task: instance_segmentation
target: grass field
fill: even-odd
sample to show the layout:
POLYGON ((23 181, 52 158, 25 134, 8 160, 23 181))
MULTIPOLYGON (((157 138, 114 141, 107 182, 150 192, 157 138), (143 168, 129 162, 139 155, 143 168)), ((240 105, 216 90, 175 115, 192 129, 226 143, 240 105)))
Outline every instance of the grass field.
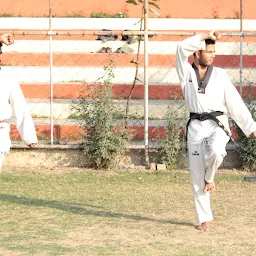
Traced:
POLYGON ((10 170, 0 173, 0 185, 1 189, 0 198, 1 209, 0 214, 1 221, 0 230, 0 255, 10 256, 15 255, 85 255, 92 256, 96 255, 167 256, 173 255, 180 256, 196 256, 205 255, 232 256, 236 255, 251 256, 256 255, 256 182, 244 182, 243 177, 250 174, 240 172, 223 170, 216 175, 217 189, 212 195, 212 203, 215 219, 210 232, 202 232, 194 228, 195 221, 190 182, 188 172, 184 171, 151 172, 139 171, 97 171, 81 169, 48 171, 10 170))

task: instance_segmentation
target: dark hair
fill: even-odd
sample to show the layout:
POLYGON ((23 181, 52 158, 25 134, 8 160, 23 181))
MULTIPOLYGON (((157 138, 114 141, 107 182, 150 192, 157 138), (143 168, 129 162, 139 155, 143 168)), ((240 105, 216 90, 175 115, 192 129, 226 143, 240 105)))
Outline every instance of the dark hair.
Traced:
POLYGON ((206 39, 205 41, 206 45, 215 44, 215 41, 211 39, 206 39))
MULTIPOLYGON (((215 41, 211 39, 206 39, 205 42, 206 45, 211 45, 215 44, 215 41)), ((195 57, 195 52, 193 54, 195 57)), ((201 51, 201 50, 200 49, 200 51, 201 51)))

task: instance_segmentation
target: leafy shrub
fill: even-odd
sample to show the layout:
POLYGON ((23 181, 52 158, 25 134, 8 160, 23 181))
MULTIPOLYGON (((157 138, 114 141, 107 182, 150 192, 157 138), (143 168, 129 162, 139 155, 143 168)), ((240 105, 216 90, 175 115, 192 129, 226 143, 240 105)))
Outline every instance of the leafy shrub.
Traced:
MULTIPOLYGON (((232 122, 234 127, 235 127, 238 137, 238 146, 237 150, 242 160, 242 168, 247 171, 256 171, 256 139, 255 137, 251 137, 247 138, 242 131, 237 125, 235 122, 232 122)), ((254 120, 256 120, 256 105, 251 101, 247 101, 246 104, 248 108, 251 113, 254 120)))
POLYGON ((186 112, 184 102, 180 101, 175 101, 174 100, 175 104, 170 104, 167 111, 166 116, 167 125, 166 126, 166 132, 165 137, 159 140, 161 149, 160 150, 161 161, 167 165, 168 169, 172 169, 176 167, 177 163, 178 156, 180 155, 182 149, 181 145, 182 137, 182 125, 184 122, 186 118, 186 112))
POLYGON ((84 151, 88 157, 90 166, 99 169, 104 168, 108 169, 117 165, 118 157, 125 154, 128 150, 127 144, 132 138, 132 133, 125 128, 119 121, 118 118, 119 114, 117 105, 116 105, 112 96, 112 80, 114 77, 113 71, 114 67, 112 61, 105 69, 105 74, 97 83, 89 85, 88 90, 85 97, 81 97, 78 103, 72 104, 73 110, 75 110, 77 114, 77 118, 81 121, 82 126, 85 130, 84 135, 85 140, 84 151))

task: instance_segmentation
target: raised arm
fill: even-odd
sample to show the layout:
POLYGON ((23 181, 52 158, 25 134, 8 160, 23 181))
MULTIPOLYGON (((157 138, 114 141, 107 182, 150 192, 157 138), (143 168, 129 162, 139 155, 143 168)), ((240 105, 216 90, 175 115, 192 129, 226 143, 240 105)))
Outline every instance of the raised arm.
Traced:
POLYGON ((9 33, 4 34, 0 35, 0 42, 4 43, 6 45, 10 45, 14 43, 13 35, 9 33))
POLYGON ((186 77, 188 72, 189 63, 188 62, 188 57, 198 50, 204 50, 206 46, 205 45, 205 40, 208 39, 217 40, 221 38, 221 34, 217 31, 211 31, 209 32, 193 36, 182 41, 178 44, 176 54, 176 68, 182 87, 186 81, 186 77))
POLYGON ((203 41, 207 39, 211 39, 215 41, 220 39, 221 37, 221 33, 218 31, 210 31, 201 35, 201 41, 203 41))

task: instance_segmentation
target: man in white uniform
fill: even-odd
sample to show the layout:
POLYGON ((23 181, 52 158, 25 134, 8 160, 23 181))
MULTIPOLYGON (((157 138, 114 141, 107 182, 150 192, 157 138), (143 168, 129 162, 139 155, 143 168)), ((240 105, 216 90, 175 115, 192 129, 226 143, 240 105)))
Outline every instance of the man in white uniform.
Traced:
MULTIPOLYGON (((0 172, 5 154, 9 152, 11 146, 10 135, 10 125, 6 122, 13 116, 15 119, 15 123, 21 137, 23 141, 28 147, 33 148, 36 144, 38 142, 37 138, 34 124, 31 116, 28 109, 27 110, 27 105, 19 84, 14 79, 15 74, 8 74, 4 69, 0 69, 0 172)), ((12 34, 4 34, 0 36, 0 55, 2 52, 2 42, 6 45, 10 45, 14 43, 12 34)))
POLYGON ((217 170, 226 155, 225 147, 229 140, 230 130, 228 122, 228 115, 239 125, 247 137, 252 136, 256 136, 256 124, 239 94, 223 69, 211 66, 215 57, 215 41, 221 38, 219 31, 209 31, 211 32, 193 36, 184 40, 178 44, 176 56, 176 67, 179 78, 186 103, 190 112, 190 118, 187 128, 187 140, 190 170, 194 201, 198 223, 198 228, 204 230, 208 230, 213 219, 210 203, 210 192, 215 189, 214 177, 217 170), (192 65, 188 62, 188 57, 193 54, 194 56, 194 61, 192 65))

